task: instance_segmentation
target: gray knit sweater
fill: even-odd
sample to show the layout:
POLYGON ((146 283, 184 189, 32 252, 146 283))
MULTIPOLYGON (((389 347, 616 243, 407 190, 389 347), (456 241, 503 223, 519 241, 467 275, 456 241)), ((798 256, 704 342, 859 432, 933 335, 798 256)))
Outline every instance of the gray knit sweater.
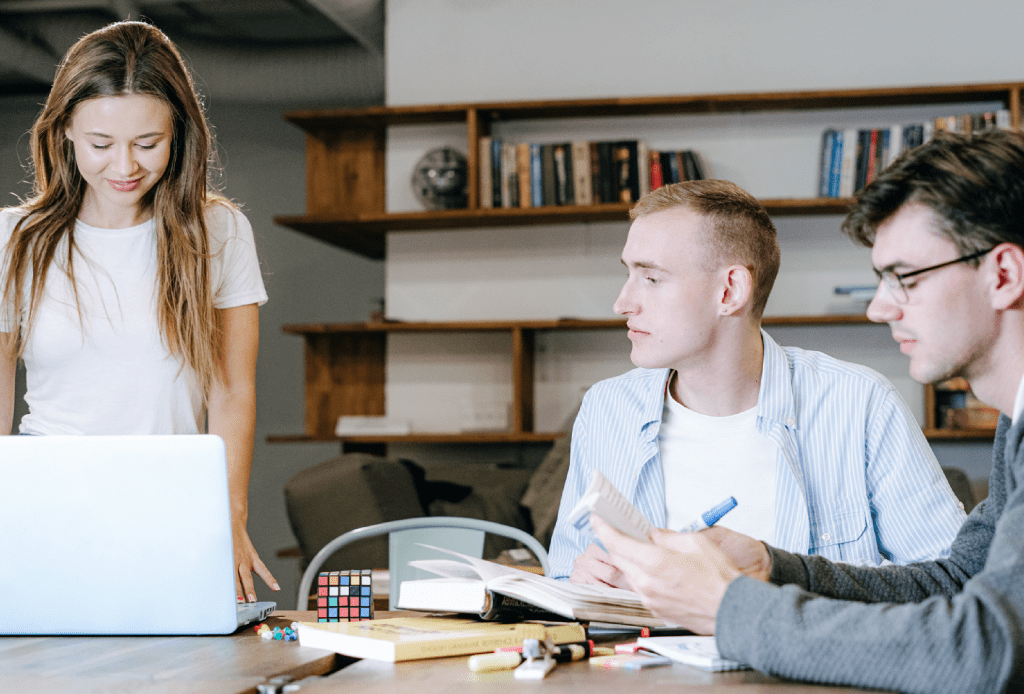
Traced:
POLYGON ((1024 692, 1024 420, 1011 429, 1004 415, 996 433, 988 499, 973 510, 954 541, 949 558, 903 566, 857 567, 770 548, 773 564, 772 585, 743 577, 730 584, 717 615, 717 643, 722 654, 768 673, 794 679, 932 694, 939 692, 1024 692))

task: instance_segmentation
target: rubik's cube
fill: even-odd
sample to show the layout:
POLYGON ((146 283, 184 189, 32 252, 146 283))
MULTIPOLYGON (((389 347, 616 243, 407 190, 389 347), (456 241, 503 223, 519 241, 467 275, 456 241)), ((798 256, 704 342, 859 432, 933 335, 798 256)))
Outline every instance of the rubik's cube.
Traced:
POLYGON ((317 612, 318 622, 342 622, 361 621, 373 619, 373 599, 371 577, 371 569, 358 570, 319 572, 317 586, 317 612))

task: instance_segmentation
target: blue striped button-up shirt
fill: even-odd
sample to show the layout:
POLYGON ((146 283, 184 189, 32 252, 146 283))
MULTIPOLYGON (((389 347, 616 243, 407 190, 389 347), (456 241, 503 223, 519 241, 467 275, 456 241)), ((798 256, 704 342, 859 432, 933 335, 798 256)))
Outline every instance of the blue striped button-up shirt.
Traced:
MULTIPOLYGON (((841 361, 819 352, 779 346, 763 330, 764 357, 757 408, 756 429, 778 455, 775 542, 781 549, 845 562, 879 564, 884 560, 902 564, 945 556, 965 516, 912 414, 894 387, 881 375, 866 367, 841 361)), ((565 519, 588 486, 592 469, 599 469, 655 526, 664 527, 666 518, 665 490, 658 438, 669 369, 638 369, 595 384, 587 393, 573 427, 570 466, 549 551, 552 577, 568 578, 575 558, 585 550, 585 537, 565 519)))

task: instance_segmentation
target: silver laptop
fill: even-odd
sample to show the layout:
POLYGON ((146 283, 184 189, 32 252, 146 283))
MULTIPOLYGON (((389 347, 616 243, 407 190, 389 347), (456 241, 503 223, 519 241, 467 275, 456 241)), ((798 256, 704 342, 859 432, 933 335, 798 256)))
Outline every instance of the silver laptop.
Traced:
POLYGON ((225 450, 223 441, 215 435, 184 436, 0 436, 0 634, 135 634, 228 634, 247 622, 265 617, 275 607, 273 602, 237 604, 235 589, 225 450))

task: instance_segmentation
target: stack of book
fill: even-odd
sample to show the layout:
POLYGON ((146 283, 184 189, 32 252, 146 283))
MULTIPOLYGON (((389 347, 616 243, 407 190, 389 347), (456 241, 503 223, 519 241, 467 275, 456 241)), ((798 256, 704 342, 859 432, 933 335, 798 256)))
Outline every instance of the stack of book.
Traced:
POLYGON ((996 128, 1009 128, 1011 115, 1007 109, 974 114, 940 117, 920 123, 867 129, 825 129, 822 138, 818 197, 849 197, 869 183, 903 152, 926 142, 938 131, 965 132, 979 132, 996 128))
POLYGON ((556 205, 588 205, 604 203, 632 203, 648 192, 665 184, 705 178, 704 167, 698 155, 691 150, 675 151, 651 150, 644 140, 603 141, 577 141, 551 144, 511 143, 495 137, 481 137, 479 147, 480 168, 479 172, 480 208, 538 207, 556 205))
POLYGON ((666 623, 652 614, 642 603, 640 596, 634 592, 610 587, 561 581, 430 545, 423 546, 457 557, 462 561, 435 559, 410 561, 408 565, 442 577, 402 581, 396 609, 432 612, 451 612, 476 615, 485 620, 505 621, 527 619, 590 621, 652 627, 665 627, 666 623))

